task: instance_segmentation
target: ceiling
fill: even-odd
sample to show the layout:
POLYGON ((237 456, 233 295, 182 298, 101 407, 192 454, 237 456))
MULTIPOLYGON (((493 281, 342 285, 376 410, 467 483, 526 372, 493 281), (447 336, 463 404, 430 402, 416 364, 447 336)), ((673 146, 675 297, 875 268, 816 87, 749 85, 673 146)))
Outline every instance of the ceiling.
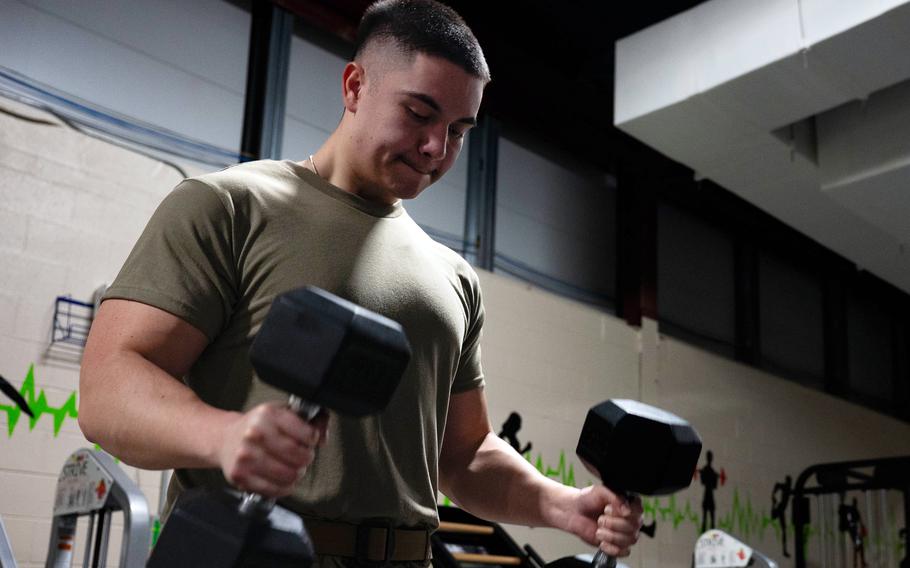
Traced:
POLYGON ((898 288, 910 293, 910 80, 910 2, 903 0, 856 2, 852 0, 714 0, 618 41, 616 49, 616 127, 695 171, 696 177, 709 179, 898 288))
MULTIPOLYGON (((482 2, 463 0, 446 0, 469 24, 483 47, 493 78, 485 93, 483 109, 513 129, 517 129, 611 171, 622 146, 642 147, 613 126, 613 77, 614 47, 616 40, 699 4, 703 0, 667 0, 660 2, 624 3, 620 10, 617 4, 600 0, 582 0, 555 2, 548 0, 525 0, 521 2, 482 2)), ((298 15, 306 24, 352 44, 358 22, 370 0, 273 0, 279 5, 298 15)))
MULTIPOLYGON (((709 180, 836 253, 906 292, 910 292, 910 211, 910 154, 910 111, 910 92, 883 90, 910 77, 910 58, 897 56, 910 44, 910 11, 905 0, 762 0, 675 0, 618 4, 596 0, 571 1, 527 0, 520 3, 448 1, 465 18, 481 42, 494 77, 484 96, 483 110, 501 121, 509 134, 530 136, 612 173, 629 166, 643 170, 666 186, 683 186, 694 178, 709 180)), ((314 32, 346 56, 368 0, 272 0, 296 14, 312 40, 314 32)))

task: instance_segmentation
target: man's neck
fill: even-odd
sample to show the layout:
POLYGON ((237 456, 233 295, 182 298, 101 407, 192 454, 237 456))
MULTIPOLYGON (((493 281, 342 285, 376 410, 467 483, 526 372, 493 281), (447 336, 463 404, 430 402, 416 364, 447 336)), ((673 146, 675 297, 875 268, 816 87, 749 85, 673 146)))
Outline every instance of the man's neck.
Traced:
POLYGON ((380 192, 372 191, 368 184, 361 180, 352 169, 348 166, 351 162, 345 158, 346 153, 343 145, 339 139, 342 135, 337 129, 311 158, 300 163, 333 185, 345 191, 368 201, 389 205, 391 205, 380 192))

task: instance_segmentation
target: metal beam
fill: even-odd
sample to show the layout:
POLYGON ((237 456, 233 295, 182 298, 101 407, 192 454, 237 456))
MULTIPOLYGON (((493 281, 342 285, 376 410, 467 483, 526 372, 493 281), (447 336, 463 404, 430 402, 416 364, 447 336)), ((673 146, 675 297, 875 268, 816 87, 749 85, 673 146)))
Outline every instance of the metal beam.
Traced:
POLYGON ((825 362, 825 391, 830 394, 849 398, 849 345, 847 327, 847 285, 854 268, 841 260, 841 262, 831 262, 824 272, 824 340, 825 362))
POLYGON ((241 161, 254 160, 264 158, 279 158, 281 153, 291 38, 293 31, 294 16, 287 11, 264 0, 254 0, 251 7, 252 17, 241 150, 241 161))
POLYGON ((472 130, 469 138, 468 159, 468 182, 466 202, 464 240, 465 244, 465 258, 476 267, 492 271, 494 266, 495 246, 496 179, 497 175, 499 126, 498 122, 487 115, 482 115, 476 127, 472 130))
POLYGON ((633 164, 620 163, 617 174, 617 279, 617 313, 631 326, 641 327, 643 317, 658 320, 657 289, 657 210, 658 206, 657 189, 659 182, 648 172, 633 164))
POLYGON ((735 248, 735 355, 737 360, 758 367, 761 361, 760 332, 759 285, 759 260, 758 249, 750 234, 743 231, 737 236, 735 248))

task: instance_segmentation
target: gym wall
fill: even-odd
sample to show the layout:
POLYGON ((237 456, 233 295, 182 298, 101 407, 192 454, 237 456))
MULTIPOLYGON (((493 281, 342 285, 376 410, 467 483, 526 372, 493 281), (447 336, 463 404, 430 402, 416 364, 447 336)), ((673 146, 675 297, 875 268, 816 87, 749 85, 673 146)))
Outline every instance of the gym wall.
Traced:
MULTIPOLYGON (((771 488, 787 474, 795 477, 804 467, 819 462, 891 455, 910 452, 910 426, 862 408, 661 336, 650 319, 639 330, 604 312, 536 289, 517 280, 481 271, 487 316, 483 352, 492 423, 497 433, 512 411, 520 414, 524 423, 517 434, 521 444, 532 443, 526 457, 551 477, 583 488, 594 481, 574 457, 574 447, 587 408, 604 398, 635 397, 690 418, 715 456, 714 466, 726 479, 716 492, 716 519, 758 548, 779 557, 775 525, 768 522, 771 488)), ((33 425, 4 399, 0 407, 0 491, 0 510, 21 566, 43 566, 56 477, 67 454, 86 444, 75 421, 79 369, 74 357, 49 346, 55 296, 67 294, 87 300, 98 285, 111 281, 156 203, 182 178, 172 167, 69 130, 47 114, 4 99, 0 121, 0 253, 0 370, 41 412, 33 425)), ((643 537, 630 566, 685 566, 700 527, 703 489, 697 481, 674 499, 647 500, 646 522, 657 520, 657 539, 643 537)), ((575 540, 550 530, 509 527, 517 541, 531 543, 547 560, 589 549, 575 540)), ((126 468, 148 497, 153 510, 158 502, 159 473, 126 468)), ((111 556, 117 551, 116 530, 111 556)))
MULTIPOLYGON (((112 281, 156 205, 183 176, 170 166, 75 132, 49 114, 0 97, 0 279, 0 373, 22 393, 37 416, 33 422, 4 396, 0 396, 0 511, 20 567, 44 566, 57 478, 67 456, 79 447, 90 447, 77 426, 79 351, 64 343, 51 341, 56 296, 67 296, 90 303, 96 287, 112 281)), ((157 510, 160 474, 123 467, 146 494, 152 511, 157 510)), ((119 531, 112 532, 112 560, 119 549, 119 531)))
MULTIPOLYGON (((552 478, 581 487, 594 481, 573 455, 585 412, 592 404, 611 397, 635 398, 678 412, 696 425, 725 480, 715 493, 717 523, 781 561, 776 525, 769 519, 771 487, 789 473, 793 477, 812 463, 910 453, 910 425, 660 335, 655 321, 636 329, 600 310, 550 294, 503 275, 481 272, 487 317, 483 349, 492 424, 497 433, 512 411, 521 414, 520 444, 533 444, 526 456, 552 478)), ((77 357, 50 346, 55 296, 66 295, 88 301, 97 287, 112 280, 154 207, 183 176, 167 165, 72 131, 48 114, 0 98, 0 220, 0 373, 28 398, 47 401, 34 425, 0 397, 0 511, 21 567, 44 566, 55 481, 66 455, 87 444, 75 421, 78 383, 77 357)), ((47 0, 0 0, 0 65, 101 106, 218 147, 236 151, 240 135, 250 15, 221 0, 178 2, 174 0, 64 3, 47 0)), ((585 241, 585 227, 597 221, 573 215, 611 206, 593 172, 574 180, 558 159, 542 158, 505 139, 501 147, 501 201, 497 210, 504 227, 517 227, 512 235, 503 232, 500 251, 541 272, 577 276, 577 286, 614 281, 600 263, 613 244, 585 241), (535 210, 548 207, 546 189, 577 182, 579 199, 561 198, 559 205, 575 202, 581 211, 563 211, 565 223, 532 218, 535 210), (529 180, 538 190, 523 194, 520 172, 540 172, 529 180), (530 211, 515 201, 533 195, 530 211)), ((338 76, 345 60, 296 37, 293 41, 283 156, 301 160, 325 139, 340 115, 338 76)), ((657 539, 642 538, 630 566, 687 566, 701 524, 703 487, 697 479, 674 499, 647 500, 646 523, 657 520, 657 539)), ((462 235, 467 167, 463 156, 443 181, 407 207, 435 236, 462 235)), ((549 530, 508 527, 518 543, 529 542, 547 559, 591 550, 574 539, 549 530)), ((157 509, 160 474, 124 467, 146 494, 152 509, 157 509)), ((110 559, 115 562, 118 541, 114 530, 110 559)), ((184 166, 189 175, 202 169, 184 166)))
POLYGON ((153 2, 84 0, 77 3, 48 0, 0 0, 0 71, 12 70, 50 87, 130 117, 218 147, 238 151, 241 137, 250 23, 250 14, 222 0, 157 0, 153 2))
MULTIPOLYGON (((533 445, 527 457, 544 472, 561 481, 572 475, 576 486, 583 487, 594 481, 573 455, 587 408, 606 398, 635 398, 686 417, 697 429, 705 442, 699 468, 706 466, 705 451, 714 453, 713 468, 724 475, 714 494, 716 524, 787 567, 793 563, 782 556, 778 523, 770 518, 773 485, 789 475, 795 480, 803 469, 817 463, 905 455, 910 451, 910 425, 733 361, 660 334, 656 322, 646 319, 641 329, 633 329, 615 317, 502 276, 480 272, 487 314, 483 353, 492 424, 497 432, 513 410, 523 417, 519 443, 533 445)), ((645 524, 657 521, 656 539, 643 536, 629 564, 633 566, 688 567, 696 538, 701 534, 703 487, 697 478, 690 488, 671 498, 645 498, 645 524)), ((547 560, 587 550, 576 539, 551 530, 509 526, 509 532, 520 543, 530 542, 547 560)), ((868 518, 869 542, 879 542, 881 557, 899 561, 897 532, 904 524, 902 506, 891 495, 884 526, 873 528, 868 518)), ((788 547, 793 554, 792 523, 788 523, 788 547)), ((874 548, 869 544, 866 558, 872 558, 874 548)), ((618 463, 636 456, 617 456, 618 463)), ((809 542, 811 560, 816 539, 809 542)))

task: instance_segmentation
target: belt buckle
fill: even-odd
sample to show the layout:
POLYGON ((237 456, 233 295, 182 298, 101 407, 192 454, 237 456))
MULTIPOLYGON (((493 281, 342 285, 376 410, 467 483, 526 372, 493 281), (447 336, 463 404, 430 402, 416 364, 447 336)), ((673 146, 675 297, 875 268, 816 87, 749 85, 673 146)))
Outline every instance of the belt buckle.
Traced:
POLYGON ((355 547, 354 558, 360 561, 366 561, 388 563, 392 558, 394 554, 395 544, 395 530, 391 521, 376 520, 374 521, 366 521, 356 525, 355 547), (382 558, 372 558, 369 556, 370 536, 370 532, 375 529, 386 529, 386 536, 384 546, 384 554, 382 558))

